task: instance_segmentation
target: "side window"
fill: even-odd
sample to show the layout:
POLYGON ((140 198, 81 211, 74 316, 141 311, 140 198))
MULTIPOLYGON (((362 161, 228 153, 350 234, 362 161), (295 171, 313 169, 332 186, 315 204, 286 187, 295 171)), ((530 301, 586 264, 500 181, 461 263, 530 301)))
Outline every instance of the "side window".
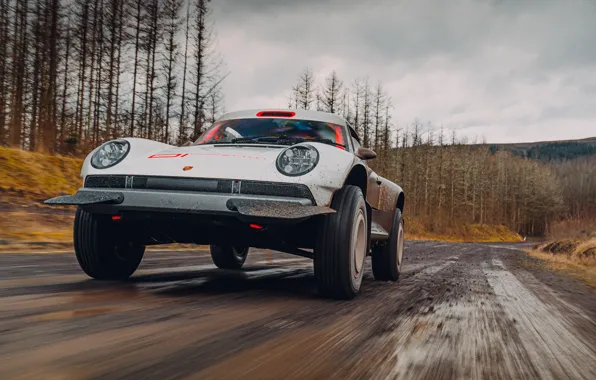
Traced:
POLYGON ((361 146, 357 139, 355 139, 352 135, 352 142, 354 147, 354 151, 358 150, 357 149, 361 147, 361 146))

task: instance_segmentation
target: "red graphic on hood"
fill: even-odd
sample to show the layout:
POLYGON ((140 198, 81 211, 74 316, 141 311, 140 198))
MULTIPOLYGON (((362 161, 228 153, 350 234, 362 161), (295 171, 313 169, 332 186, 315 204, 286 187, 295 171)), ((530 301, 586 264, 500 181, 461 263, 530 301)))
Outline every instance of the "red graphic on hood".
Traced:
POLYGON ((182 158, 188 156, 188 153, 183 154, 179 153, 177 154, 154 154, 148 157, 149 158, 182 158))
POLYGON ((258 156, 239 155, 235 154, 215 153, 179 153, 177 154, 154 154, 148 157, 148 158, 152 159, 157 158, 167 158, 165 159, 183 158, 189 156, 204 156, 225 157, 237 157, 250 159, 263 160, 267 160, 267 158, 258 156))

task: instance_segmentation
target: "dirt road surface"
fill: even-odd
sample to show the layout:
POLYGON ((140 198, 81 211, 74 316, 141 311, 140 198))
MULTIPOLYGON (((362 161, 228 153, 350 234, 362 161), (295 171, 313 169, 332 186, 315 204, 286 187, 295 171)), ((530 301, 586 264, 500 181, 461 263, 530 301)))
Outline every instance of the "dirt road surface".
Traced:
POLYGON ((362 294, 353 301, 330 301, 317 296, 311 261, 283 254, 253 250, 244 270, 237 272, 214 269, 207 251, 149 252, 134 277, 127 283, 103 283, 90 280, 80 273, 73 255, 0 254, 0 379, 333 379, 596 379, 596 293, 575 280, 545 270, 516 249, 520 245, 494 244, 447 244, 435 242, 408 242, 404 271, 399 283, 374 282, 369 267, 362 294))

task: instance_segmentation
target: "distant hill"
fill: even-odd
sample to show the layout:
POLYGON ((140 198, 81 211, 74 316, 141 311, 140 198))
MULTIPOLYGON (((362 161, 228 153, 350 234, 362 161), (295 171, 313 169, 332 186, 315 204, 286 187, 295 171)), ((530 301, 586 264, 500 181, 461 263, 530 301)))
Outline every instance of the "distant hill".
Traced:
POLYGON ((518 156, 532 158, 544 161, 550 161, 567 160, 590 155, 596 155, 596 137, 575 140, 551 141, 520 143, 498 144, 489 144, 491 151, 505 150, 509 151, 518 156))

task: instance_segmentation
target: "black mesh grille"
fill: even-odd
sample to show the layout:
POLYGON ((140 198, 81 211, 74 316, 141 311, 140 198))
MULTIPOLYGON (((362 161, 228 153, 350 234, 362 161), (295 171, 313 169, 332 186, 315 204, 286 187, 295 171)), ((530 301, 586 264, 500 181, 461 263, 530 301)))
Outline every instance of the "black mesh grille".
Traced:
MULTIPOLYGON (((134 176, 87 176, 85 180, 85 187, 90 188, 123 188, 181 191, 204 192, 231 194, 233 188, 232 183, 236 181, 217 179, 189 178, 171 177, 134 176)), ((240 186, 234 186, 235 189, 240 189, 239 193, 235 191, 236 194, 275 196, 283 196, 310 199, 314 204, 314 199, 307 185, 254 181, 248 181, 242 180, 240 186)))
POLYGON ((243 194, 258 195, 285 196, 313 199, 309 189, 306 185, 294 184, 273 183, 252 181, 242 181, 241 192, 243 194))
POLYGON ((125 188, 126 180, 126 176, 87 176, 85 180, 85 187, 94 188, 125 188))

